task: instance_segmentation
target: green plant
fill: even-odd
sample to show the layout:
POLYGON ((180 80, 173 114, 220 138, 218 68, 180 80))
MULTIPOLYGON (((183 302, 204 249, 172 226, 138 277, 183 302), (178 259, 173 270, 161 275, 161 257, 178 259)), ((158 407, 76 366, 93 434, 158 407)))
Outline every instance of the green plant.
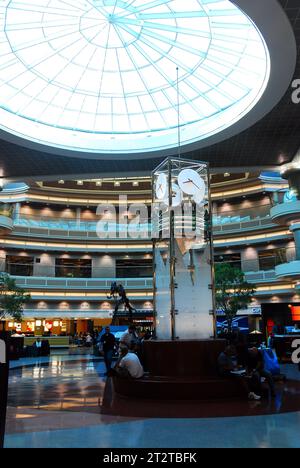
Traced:
POLYGON ((23 289, 17 286, 15 279, 11 278, 8 274, 4 273, 0 273, 0 319, 2 320, 6 317, 10 317, 17 321, 21 321, 23 314, 23 308, 24 304, 30 300, 31 296, 23 289))
POLYGON ((232 323, 239 310, 246 309, 251 302, 252 297, 256 289, 256 285, 248 283, 245 279, 244 273, 238 268, 232 266, 228 263, 220 263, 215 265, 215 287, 216 307, 224 313, 226 317, 228 325, 228 330, 232 332, 232 323))

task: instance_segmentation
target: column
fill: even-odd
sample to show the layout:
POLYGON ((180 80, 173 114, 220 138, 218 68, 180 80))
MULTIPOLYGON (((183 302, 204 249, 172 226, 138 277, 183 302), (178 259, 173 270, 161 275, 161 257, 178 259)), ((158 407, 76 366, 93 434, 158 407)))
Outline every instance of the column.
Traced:
POLYGON ((76 223, 78 228, 80 227, 81 217, 81 209, 82 208, 78 207, 76 209, 76 223))
POLYGON ((116 276, 116 261, 115 257, 112 256, 107 254, 108 255, 102 255, 95 257, 92 258, 92 277, 95 278, 115 278, 116 276))
POLYGON ((35 257, 33 272, 33 276, 44 277, 55 277, 55 258, 54 256, 47 253, 44 253, 39 256, 35 257), (36 262, 37 259, 40 259, 40 262, 36 262))
POLYGON ((259 271, 260 267, 259 266, 259 257, 258 252, 255 247, 249 247, 247 248, 241 252, 241 268, 243 272, 248 272, 259 271))

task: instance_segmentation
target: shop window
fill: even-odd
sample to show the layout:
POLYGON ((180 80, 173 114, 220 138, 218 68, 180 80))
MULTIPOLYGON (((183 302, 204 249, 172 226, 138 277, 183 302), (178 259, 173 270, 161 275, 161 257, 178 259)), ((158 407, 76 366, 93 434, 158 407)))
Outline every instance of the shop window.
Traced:
POLYGON ((272 249, 260 251, 258 254, 259 256, 259 268, 261 271, 274 270, 276 266, 277 265, 288 262, 287 261, 286 253, 286 249, 280 248, 282 249, 272 249))
POLYGON ((147 260, 143 259, 137 260, 139 259, 120 259, 116 261, 116 278, 143 278, 152 277, 153 274, 152 269, 152 259, 147 260))
POLYGON ((214 259, 215 263, 227 263, 236 268, 241 269, 241 254, 239 253, 234 253, 230 254, 219 254, 214 256, 214 259))
POLYGON ((91 278, 92 274, 92 263, 90 259, 73 259, 57 258, 55 261, 55 276, 58 277, 82 278, 91 278))
POLYGON ((34 259, 33 257, 23 256, 18 256, 8 255, 6 258, 6 272, 14 276, 33 276, 33 267, 34 259))

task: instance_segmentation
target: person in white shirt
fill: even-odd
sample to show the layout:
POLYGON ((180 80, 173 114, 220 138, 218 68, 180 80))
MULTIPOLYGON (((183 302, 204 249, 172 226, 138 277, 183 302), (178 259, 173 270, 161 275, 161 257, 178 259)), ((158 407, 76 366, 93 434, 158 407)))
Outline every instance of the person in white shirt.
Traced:
POLYGON ((128 347, 130 349, 132 349, 135 343, 136 344, 138 341, 138 337, 136 333, 135 327, 132 325, 131 324, 128 328, 128 330, 121 335, 120 340, 120 345, 124 345, 128 347))
POLYGON ((124 378, 129 378, 138 379, 144 376, 144 371, 139 359, 136 354, 129 351, 128 347, 124 346, 120 346, 120 356, 114 368, 114 374, 124 378))
POLYGON ((92 336, 88 333, 86 337, 85 343, 86 347, 91 347, 93 343, 93 341, 92 336))

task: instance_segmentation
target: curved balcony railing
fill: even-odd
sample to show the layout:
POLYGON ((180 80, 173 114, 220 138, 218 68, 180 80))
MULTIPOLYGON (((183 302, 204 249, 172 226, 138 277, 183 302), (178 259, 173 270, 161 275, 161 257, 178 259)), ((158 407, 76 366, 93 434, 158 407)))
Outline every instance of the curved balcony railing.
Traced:
MULTIPOLYGON (((98 224, 101 220, 93 221, 84 221, 65 218, 35 217, 31 216, 27 217, 19 216, 14 219, 14 226, 22 226, 30 228, 40 228, 56 230, 71 231, 79 231, 92 232, 96 233, 98 224)), ((151 230, 151 224, 147 223, 134 224, 129 221, 128 224, 118 224, 110 221, 106 222, 102 221, 103 225, 103 232, 111 232, 138 231, 151 230)))
POLYGON ((271 206, 269 203, 264 205, 259 205, 247 208, 239 208, 232 210, 226 210, 222 211, 217 208, 213 213, 213 220, 216 225, 250 221, 268 217, 270 212, 271 206))
POLYGON ((254 282, 254 283, 274 281, 277 279, 274 268, 269 270, 263 271, 261 271, 245 272, 245 279, 249 282, 254 282))
MULTIPOLYGON (((87 221, 65 218, 56 218, 33 216, 28 216, 20 215, 15 217, 14 221, 14 225, 17 233, 19 227, 22 232, 26 231, 34 233, 39 229, 48 230, 48 235, 51 236, 51 231, 55 231, 56 236, 58 231, 63 231, 62 236, 67 232, 67 237, 77 236, 84 237, 90 237, 97 236, 97 228, 99 229, 98 221, 87 221)), ((219 215, 213 214, 213 228, 216 233, 249 228, 259 228, 274 224, 268 213, 266 212, 259 214, 250 213, 242 210, 239 212, 228 212, 219 215)), ((137 224, 129 221, 128 224, 116 224, 110 221, 103 223, 103 227, 100 232, 112 233, 116 232, 119 238, 122 233, 126 232, 151 237, 151 230, 152 226, 150 222, 137 224)))
POLYGON ((248 217, 242 218, 241 222, 236 220, 238 219, 234 217, 230 218, 225 218, 225 221, 220 223, 213 219, 213 231, 215 234, 235 231, 239 231, 247 229, 251 230, 256 229, 262 229, 268 227, 277 226, 273 222, 269 215, 264 218, 260 218, 252 219, 248 217))
POLYGON ((292 278, 296 279, 300 278, 300 256, 297 252, 295 248, 287 248, 286 251, 286 257, 277 262, 275 269, 276 279, 284 279, 292 278))
POLYGON ((119 284, 122 284, 126 290, 147 290, 152 289, 153 283, 151 278, 61 278, 41 277, 33 276, 29 277, 17 276, 12 276, 16 281, 17 285, 26 289, 44 288, 56 290, 62 289, 83 290, 81 289, 91 290, 107 291, 109 294, 111 283, 115 281, 119 284))
POLYGON ((0 233, 4 233, 10 232, 13 228, 13 227, 14 205, 5 203, 0 203, 0 233))
POLYGON ((272 208, 270 213, 273 221, 275 223, 286 225, 293 221, 300 221, 300 200, 295 201, 288 202, 282 203, 277 205, 272 208))

